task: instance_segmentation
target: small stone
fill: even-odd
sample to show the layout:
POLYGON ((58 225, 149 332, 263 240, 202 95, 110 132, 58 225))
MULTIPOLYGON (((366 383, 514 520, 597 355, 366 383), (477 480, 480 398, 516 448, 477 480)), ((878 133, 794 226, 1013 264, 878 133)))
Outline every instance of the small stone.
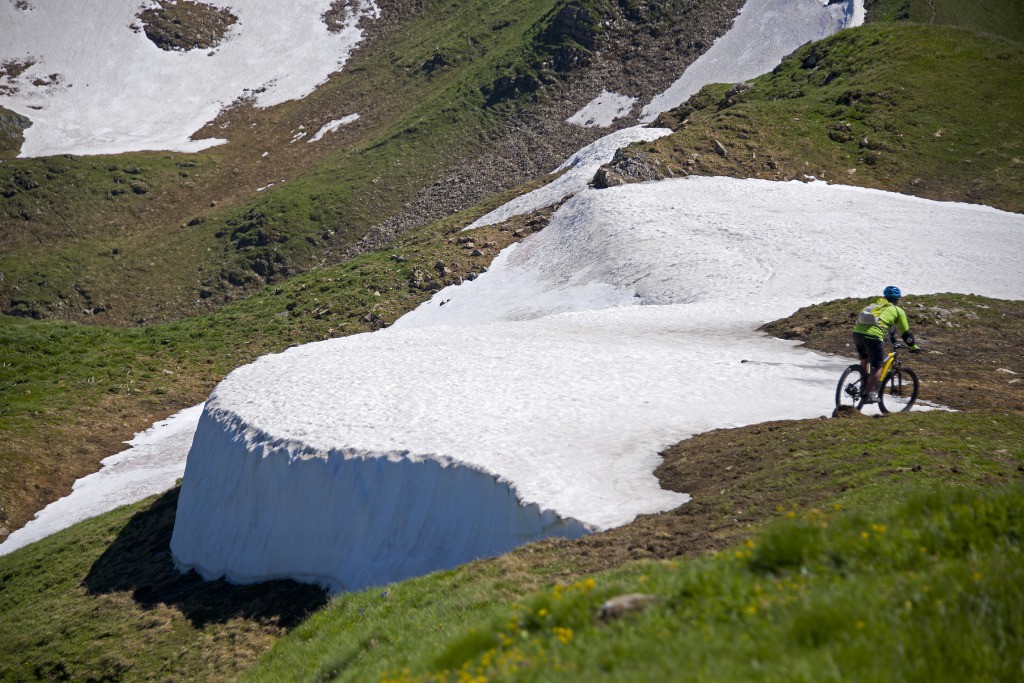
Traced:
POLYGON ((640 613, 656 602, 661 601, 658 595, 634 593, 619 596, 609 599, 603 604, 595 615, 595 622, 606 623, 615 620, 632 613, 640 613))
POLYGON ((711 142, 716 153, 723 157, 727 157, 727 150, 721 142, 715 139, 711 142))
POLYGON ((483 252, 479 249, 475 247, 471 253, 471 256, 475 257, 484 255, 483 254, 483 252))

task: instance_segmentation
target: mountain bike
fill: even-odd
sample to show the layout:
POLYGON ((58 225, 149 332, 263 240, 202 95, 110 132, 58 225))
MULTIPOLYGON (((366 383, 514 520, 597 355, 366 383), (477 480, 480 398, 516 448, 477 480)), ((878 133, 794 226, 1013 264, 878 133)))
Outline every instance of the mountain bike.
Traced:
MULTIPOLYGON (((915 403, 919 392, 919 381, 915 371, 903 365, 899 355, 900 349, 908 348, 896 340, 894 335, 890 332, 889 339, 893 346, 893 351, 885 358, 881 375, 883 379, 878 387, 879 409, 884 414, 909 411, 915 403)), ((859 364, 852 364, 844 370, 837 385, 835 401, 837 407, 844 405, 853 407, 859 410, 863 405, 867 376, 859 364)))

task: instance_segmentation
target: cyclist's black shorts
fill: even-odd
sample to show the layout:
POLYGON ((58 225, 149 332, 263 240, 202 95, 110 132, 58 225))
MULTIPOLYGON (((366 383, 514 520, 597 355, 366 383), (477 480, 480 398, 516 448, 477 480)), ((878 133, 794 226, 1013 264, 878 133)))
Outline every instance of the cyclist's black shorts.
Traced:
POLYGON ((872 370, 876 369, 883 364, 885 355, 883 341, 870 337, 858 332, 854 332, 853 336, 858 355, 861 360, 869 359, 872 370))

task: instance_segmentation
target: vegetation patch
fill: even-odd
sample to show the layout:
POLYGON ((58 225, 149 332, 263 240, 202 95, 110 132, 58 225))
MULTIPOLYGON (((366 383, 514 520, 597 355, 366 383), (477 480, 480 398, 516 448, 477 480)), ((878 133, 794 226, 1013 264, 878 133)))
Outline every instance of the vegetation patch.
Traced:
MULTIPOLYGON (((697 680, 739 681, 756 679, 941 678, 954 671, 969 678, 997 680, 1014 675, 1024 648, 1024 640, 1016 626, 1022 620, 1020 546, 1022 487, 992 492, 938 492, 916 495, 882 513, 842 514, 842 507, 797 513, 734 550, 694 562, 633 565, 623 570, 553 587, 497 611, 491 622, 444 641, 438 654, 417 657, 403 667, 392 669, 382 680, 587 680, 608 676, 642 680, 671 680, 682 670, 697 680), (638 607, 617 612, 625 597, 638 607)), ((343 669, 325 680, 357 680, 355 672, 343 669)), ((259 668, 245 679, 270 680, 259 668)))
POLYGON ((25 117, 0 107, 0 160, 12 159, 17 156, 24 140, 24 130, 31 125, 31 121, 25 117))
MULTIPOLYGON (((421 678, 497 665, 525 666, 522 677, 550 677, 601 663, 615 671, 638 665, 638 678, 657 680, 662 667, 690 665, 677 642, 694 637, 699 649, 742 646, 740 660, 754 666, 748 647, 763 644, 754 654, 773 667, 785 664, 763 653, 790 656, 789 630, 776 633, 762 618, 784 618, 781 623, 842 623, 860 637, 880 639, 857 644, 870 649, 892 639, 928 651, 945 628, 930 621, 890 621, 891 606, 920 599, 901 593, 916 574, 938 599, 961 595, 964 585, 940 583, 922 567, 941 565, 971 579, 965 587, 996 586, 990 609, 1019 603, 1020 580, 976 554, 1003 552, 1002 509, 1018 510, 1003 521, 1019 524, 1020 492, 993 504, 985 492, 1017 486, 1024 476, 1024 420, 1021 413, 914 413, 881 419, 785 421, 702 434, 669 449, 659 475, 664 486, 691 493, 693 500, 672 512, 642 517, 632 524, 576 541, 552 540, 522 547, 507 555, 385 587, 339 596, 305 620, 301 615, 324 601, 321 593, 286 581, 242 588, 173 573, 167 551, 177 491, 103 515, 0 558, 0 646, 1 678, 32 678, 35 667, 74 672, 73 679, 99 678, 113 666, 122 666, 121 678, 185 680, 234 677, 270 648, 278 634, 289 632, 245 678, 253 680, 378 680, 383 676, 421 678), (647 611, 595 623, 594 619, 607 599, 633 592, 660 596, 647 611), (772 597, 775 580, 804 582, 795 603, 762 603, 754 596, 772 597), (666 588, 698 571, 702 588, 686 595, 666 588), (632 630, 657 613, 670 620, 653 633, 632 630), (921 556, 920 545, 928 547, 918 566, 892 565, 921 556), (852 602, 866 594, 878 594, 847 614, 852 602), (972 522, 961 517, 973 509, 985 513, 972 522), (841 600, 829 591, 841 588, 852 592, 841 600)), ((967 672, 1010 660, 1021 634, 1005 630, 999 657, 966 659, 967 672)), ((947 625, 982 648, 992 631, 961 630, 947 615, 947 625)), ((842 638, 828 646, 835 657, 851 657, 850 642, 842 638)), ((817 657, 815 648, 799 647, 799 657, 817 657)), ((868 665, 851 659, 848 670, 868 665)), ((923 666, 916 657, 902 666, 923 666)), ((722 680, 750 680, 739 674, 722 680)))
POLYGON ((218 8, 208 4, 189 0, 158 0, 154 5, 143 10, 137 16, 142 29, 149 40, 162 50, 169 51, 187 51, 199 49, 210 49, 219 45, 230 27, 237 22, 237 17, 226 8, 218 8))

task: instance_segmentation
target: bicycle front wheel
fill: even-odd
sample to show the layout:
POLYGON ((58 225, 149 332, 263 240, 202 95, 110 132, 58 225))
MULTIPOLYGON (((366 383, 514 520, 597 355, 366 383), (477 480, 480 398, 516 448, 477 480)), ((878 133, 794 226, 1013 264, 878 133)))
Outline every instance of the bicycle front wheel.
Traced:
POLYGON ((859 409, 862 401, 866 382, 866 376, 859 364, 849 365, 843 372, 836 389, 835 403, 837 407, 844 405, 859 409))
POLYGON ((887 375, 879 389, 879 409, 884 413, 904 412, 910 410, 918 397, 919 389, 919 381, 915 372, 909 368, 903 367, 892 371, 887 375))

